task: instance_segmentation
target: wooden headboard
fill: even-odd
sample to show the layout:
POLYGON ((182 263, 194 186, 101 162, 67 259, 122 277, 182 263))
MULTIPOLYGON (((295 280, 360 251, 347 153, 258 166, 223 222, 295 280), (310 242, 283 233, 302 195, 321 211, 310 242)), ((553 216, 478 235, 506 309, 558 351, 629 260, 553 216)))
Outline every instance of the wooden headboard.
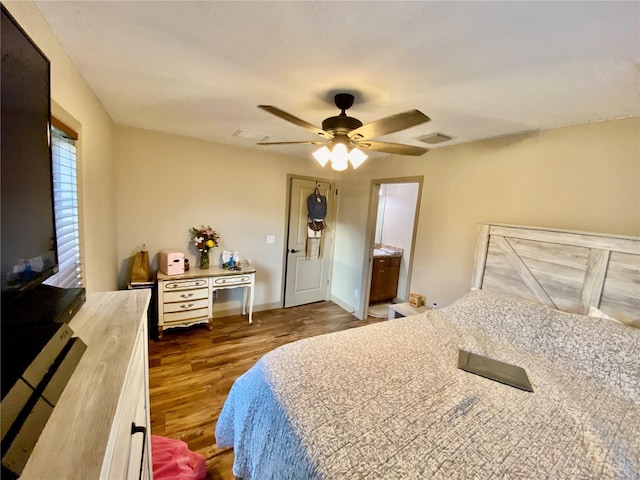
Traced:
POLYGON ((574 313, 587 314, 590 305, 619 320, 636 325, 640 322, 640 237, 601 234, 541 228, 490 224, 481 224, 478 231, 471 282, 471 287, 503 292, 538 302, 553 308, 574 313))

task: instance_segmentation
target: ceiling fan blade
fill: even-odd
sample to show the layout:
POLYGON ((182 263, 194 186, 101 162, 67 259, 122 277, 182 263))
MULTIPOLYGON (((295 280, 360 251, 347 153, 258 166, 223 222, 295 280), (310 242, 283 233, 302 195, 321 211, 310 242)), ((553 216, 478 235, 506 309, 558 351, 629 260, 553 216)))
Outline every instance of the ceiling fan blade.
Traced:
POLYGON ((258 107, 278 117, 296 125, 306 129, 326 139, 330 139, 333 138, 333 135, 307 122, 284 111, 274 106, 268 105, 258 105, 258 107))
POLYGON ((259 142, 255 144, 260 145, 282 145, 301 144, 328 144, 328 142, 320 141, 289 141, 287 142, 259 142))
POLYGON ((386 142, 370 141, 369 140, 356 143, 358 148, 366 149, 388 153, 404 155, 420 156, 429 151, 428 149, 421 147, 409 145, 386 142))
POLYGON ((381 136, 402 130, 427 122, 430 118, 418 110, 411 110, 406 112, 400 113, 371 122, 351 131, 348 135, 352 140, 357 141, 381 136))

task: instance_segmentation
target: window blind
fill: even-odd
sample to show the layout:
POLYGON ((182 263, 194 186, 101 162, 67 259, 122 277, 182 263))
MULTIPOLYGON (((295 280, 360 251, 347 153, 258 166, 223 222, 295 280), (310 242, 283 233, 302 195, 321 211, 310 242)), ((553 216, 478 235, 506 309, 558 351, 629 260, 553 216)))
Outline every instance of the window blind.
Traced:
POLYGON ((52 124, 51 131, 53 189, 59 272, 45 282, 49 285, 64 288, 75 288, 83 286, 79 228, 77 171, 75 139, 78 135, 71 131, 70 135, 52 124))

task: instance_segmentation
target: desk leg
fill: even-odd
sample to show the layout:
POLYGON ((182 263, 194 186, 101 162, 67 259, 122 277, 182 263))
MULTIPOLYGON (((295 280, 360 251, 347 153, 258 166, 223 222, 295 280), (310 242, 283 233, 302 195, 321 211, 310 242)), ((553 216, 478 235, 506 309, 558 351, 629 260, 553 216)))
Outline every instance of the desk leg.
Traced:
POLYGON ((247 288, 251 289, 250 290, 249 303, 249 324, 252 324, 252 316, 254 297, 254 286, 253 284, 247 288))
POLYGON ((242 314, 243 316, 246 315, 247 311, 246 307, 247 303, 247 288, 250 288, 245 286, 243 289, 243 297, 242 310, 242 314))

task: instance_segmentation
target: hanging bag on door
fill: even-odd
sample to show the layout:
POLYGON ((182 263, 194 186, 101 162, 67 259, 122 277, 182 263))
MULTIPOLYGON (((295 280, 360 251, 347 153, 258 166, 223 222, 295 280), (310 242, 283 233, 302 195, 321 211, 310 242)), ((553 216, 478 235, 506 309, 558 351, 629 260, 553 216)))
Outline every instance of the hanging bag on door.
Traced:
POLYGON ((326 196, 320 194, 318 187, 316 187, 315 192, 307 198, 308 216, 310 220, 323 220, 326 218, 327 210, 327 200, 326 196))
POLYGON ((320 194, 318 186, 316 186, 315 192, 307 198, 308 216, 308 234, 306 239, 305 252, 305 257, 309 255, 310 240, 316 238, 320 240, 318 248, 318 258, 321 258, 322 244, 322 231, 325 227, 325 220, 327 212, 327 200, 326 196, 320 194))

